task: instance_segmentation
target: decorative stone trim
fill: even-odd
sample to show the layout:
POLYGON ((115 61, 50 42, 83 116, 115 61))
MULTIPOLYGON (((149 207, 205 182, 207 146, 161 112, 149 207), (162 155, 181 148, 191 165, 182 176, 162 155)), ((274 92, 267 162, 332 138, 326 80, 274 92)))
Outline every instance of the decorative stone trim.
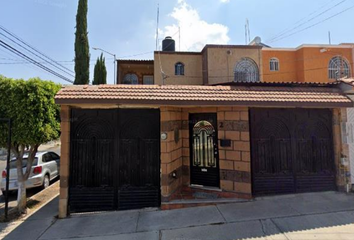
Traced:
POLYGON ((226 180, 236 182, 247 183, 251 183, 251 176, 250 172, 241 171, 233 170, 222 170, 224 169, 220 170, 220 180, 226 180))

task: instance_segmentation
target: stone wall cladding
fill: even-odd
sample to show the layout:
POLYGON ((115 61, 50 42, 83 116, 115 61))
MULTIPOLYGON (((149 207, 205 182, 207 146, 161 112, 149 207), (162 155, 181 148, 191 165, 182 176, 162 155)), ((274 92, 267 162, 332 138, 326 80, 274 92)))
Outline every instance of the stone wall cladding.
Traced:
POLYGON ((220 180, 221 182, 221 187, 223 190, 252 195, 251 194, 251 164, 249 122, 249 113, 248 108, 236 107, 217 108, 218 122, 218 139, 227 139, 231 140, 231 147, 221 147, 219 141, 220 180))
POLYGON ((189 115, 192 113, 217 113, 218 139, 231 139, 231 147, 221 147, 219 142, 220 187, 223 191, 230 192, 239 193, 243 196, 251 196, 251 178, 250 155, 250 143, 248 113, 248 108, 236 107, 223 107, 219 108, 213 107, 189 108, 161 107, 161 131, 168 134, 167 140, 161 140, 161 185, 162 201, 167 201, 174 194, 180 190, 182 186, 190 186, 190 149, 189 126, 189 115), (176 128, 179 133, 179 140, 176 144, 174 137, 176 128), (173 178, 173 172, 177 174, 173 178))
POLYGON ((182 116, 183 164, 183 185, 186 186, 190 185, 190 155, 189 122, 189 113, 216 113, 217 115, 219 154, 220 176, 220 188, 225 191, 228 191, 251 195, 251 178, 250 155, 250 145, 248 113, 248 108, 236 107, 222 107, 218 108, 212 107, 207 107, 203 108, 183 108, 181 118, 182 116), (231 139, 231 147, 220 147, 220 139, 231 139))
POLYGON ((61 118, 61 148, 60 171, 60 184, 59 207, 59 218, 63 218, 67 217, 68 209, 68 185, 70 157, 70 107, 68 106, 62 105, 60 114, 61 118))
POLYGON ((350 176, 349 148, 345 138, 348 134, 345 127, 347 122, 347 113, 346 109, 333 109, 333 120, 332 122, 333 126, 333 130, 335 159, 336 175, 336 184, 339 191, 347 191, 347 186, 351 183, 350 176), (341 158, 348 160, 346 165, 342 163, 341 158))
POLYGON ((182 182, 183 171, 182 164, 182 148, 183 140, 182 142, 181 117, 181 108, 160 107, 161 123, 161 133, 167 133, 167 140, 161 140, 161 188, 162 202, 175 192, 181 188, 182 182), (179 138, 177 142, 175 140, 175 134, 179 134, 179 138), (175 173, 175 176, 172 174, 175 173))

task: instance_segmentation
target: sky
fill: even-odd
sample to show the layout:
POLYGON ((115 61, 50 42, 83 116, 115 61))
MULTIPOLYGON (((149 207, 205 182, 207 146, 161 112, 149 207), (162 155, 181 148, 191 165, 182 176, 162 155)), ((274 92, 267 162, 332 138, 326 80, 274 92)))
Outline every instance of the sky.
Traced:
MULTIPOLYGON (((203 0, 89 0, 88 25, 88 32, 91 58, 90 73, 92 82, 94 64, 101 52, 91 48, 101 48, 114 54, 120 59, 151 59, 156 48, 157 8, 159 4, 158 46, 160 50, 162 39, 166 36, 172 36, 176 41, 176 50, 187 51, 200 51, 205 44, 230 44, 241 45, 245 44, 245 23, 248 18, 251 40, 258 35, 263 42, 273 47, 296 47, 302 44, 329 44, 328 32, 330 31, 332 44, 354 42, 354 30, 351 17, 354 13, 354 0, 203 0)), ((0 25, 22 39, 28 44, 61 64, 60 68, 65 67, 64 72, 47 64, 47 66, 68 78, 74 80, 73 76, 74 64, 74 45, 75 21, 78 0, 0 0, 0 25)), ((61 79, 35 66, 26 63, 19 57, 9 52, 0 46, 0 75, 13 78, 21 78, 25 79, 36 77, 64 84, 69 84, 61 79)), ((105 54, 107 70, 107 81, 112 84, 114 77, 114 62, 112 56, 105 54)), ((0 35, 1 40, 25 52, 2 35, 0 35)))

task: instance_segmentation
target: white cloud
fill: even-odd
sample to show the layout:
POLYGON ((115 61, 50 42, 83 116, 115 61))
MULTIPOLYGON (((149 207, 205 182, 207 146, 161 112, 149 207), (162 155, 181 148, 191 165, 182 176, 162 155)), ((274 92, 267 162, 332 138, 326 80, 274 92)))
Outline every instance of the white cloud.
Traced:
POLYGON ((230 0, 220 0, 221 3, 226 3, 230 2, 230 0))
POLYGON ((164 36, 172 36, 176 41, 176 50, 179 50, 179 39, 178 31, 180 26, 181 32, 181 51, 199 51, 207 44, 226 44, 230 41, 228 34, 229 28, 221 24, 215 23, 208 23, 200 18, 200 16, 197 10, 192 8, 185 0, 178 0, 178 4, 169 15, 176 20, 176 23, 165 27, 163 33, 164 31, 164 36))

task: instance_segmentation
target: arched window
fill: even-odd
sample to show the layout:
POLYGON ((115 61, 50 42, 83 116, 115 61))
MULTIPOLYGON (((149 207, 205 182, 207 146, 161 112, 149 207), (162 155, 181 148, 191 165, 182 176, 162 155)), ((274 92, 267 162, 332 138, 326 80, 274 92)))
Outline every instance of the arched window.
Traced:
POLYGON ((259 72, 257 64, 251 59, 249 58, 243 58, 236 64, 234 74, 234 81, 237 82, 259 82, 259 72))
POLYGON ((340 56, 335 56, 330 60, 328 68, 328 73, 329 79, 337 79, 343 77, 351 77, 350 69, 349 64, 347 60, 340 56))
POLYGON ((279 71, 279 60, 276 58, 271 58, 270 61, 270 71, 279 71))
POLYGON ((175 75, 184 75, 184 64, 180 62, 179 62, 175 64, 175 75))
POLYGON ((123 79, 123 84, 138 84, 138 77, 137 75, 132 73, 129 73, 125 75, 123 79))

